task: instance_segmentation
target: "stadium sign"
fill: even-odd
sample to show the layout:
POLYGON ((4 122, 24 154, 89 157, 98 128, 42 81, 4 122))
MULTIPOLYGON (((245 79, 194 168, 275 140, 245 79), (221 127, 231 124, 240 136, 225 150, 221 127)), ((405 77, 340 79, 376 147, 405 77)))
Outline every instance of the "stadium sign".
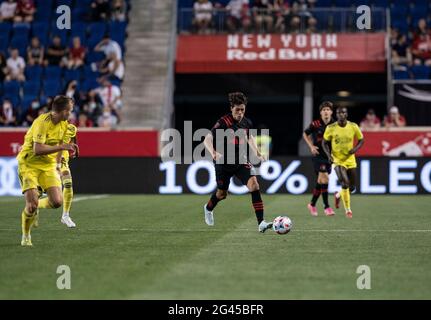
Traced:
POLYGON ((198 35, 178 35, 178 42, 176 64, 176 73, 198 73, 263 72, 267 73, 288 72, 385 72, 385 33, 364 33, 324 34, 246 34, 204 36, 198 35))
MULTIPOLYGON (((129 158, 81 158, 71 162, 71 168, 74 180, 74 187, 77 193, 116 194, 205 194, 212 193, 216 187, 213 162, 205 161, 198 161, 189 165, 183 164, 177 164, 173 161, 162 162, 160 158, 129 158)), ((358 193, 367 194, 431 194, 431 158, 363 158, 358 161, 358 180, 356 184, 358 193)), ((299 158, 290 157, 271 159, 260 166, 258 179, 262 190, 267 194, 302 194, 311 192, 314 185, 315 175, 310 159, 305 157, 299 158)), ((17 172, 17 162, 15 158, 0 158, 0 196, 10 195, 15 196, 21 195, 17 172)), ((247 194, 247 188, 234 179, 231 184, 229 191, 233 194, 247 194)), ((335 173, 330 174, 329 193, 340 189, 335 173)))

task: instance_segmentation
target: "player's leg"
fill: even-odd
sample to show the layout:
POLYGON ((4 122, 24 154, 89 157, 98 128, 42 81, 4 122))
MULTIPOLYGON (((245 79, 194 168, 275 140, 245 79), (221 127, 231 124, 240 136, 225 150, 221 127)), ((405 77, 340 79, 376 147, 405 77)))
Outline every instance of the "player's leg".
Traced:
POLYGON ((21 215, 22 233, 22 237, 21 244, 23 246, 32 246, 31 237, 31 229, 35 220, 35 217, 37 213, 38 205, 38 192, 36 188, 32 188, 25 191, 24 193, 26 204, 24 209, 21 215))
POLYGON ((321 192, 322 198, 324 205, 324 211, 326 216, 331 216, 335 215, 335 214, 334 210, 330 207, 328 199, 328 191, 329 179, 329 175, 331 171, 331 165, 329 163, 322 165, 319 175, 318 181, 321 186, 321 192))
POLYGON ((70 217, 70 211, 72 203, 73 197, 73 187, 72 178, 70 170, 66 164, 64 167, 64 170, 62 166, 62 169, 61 176, 63 187, 63 211, 61 221, 64 224, 68 226, 66 227, 72 228, 76 227, 76 225, 72 220, 70 217))
POLYGON ((264 204, 261 197, 260 187, 255 174, 255 170, 251 164, 245 164, 239 166, 235 174, 242 184, 246 185, 251 195, 251 199, 255 214, 258 226, 258 231, 263 233, 268 229, 272 227, 272 222, 269 223, 264 220, 264 204))
POLYGON ((217 186, 217 190, 211 196, 207 204, 204 205, 204 215, 206 224, 212 226, 214 225, 214 220, 213 211, 216 206, 220 201, 224 200, 227 196, 227 191, 229 187, 230 181, 232 174, 225 169, 222 165, 216 165, 215 167, 217 186))
POLYGON ((351 168, 347 170, 347 172, 349 179, 349 189, 351 194, 355 193, 356 189, 356 170, 355 168, 351 168))
POLYGON ((318 159, 314 158, 312 160, 315 173, 316 173, 317 178, 315 186, 312 193, 312 197, 311 201, 307 206, 307 207, 309 211, 312 216, 317 216, 318 214, 317 207, 316 209, 316 204, 321 193, 321 185, 319 181, 319 173, 320 165, 318 161, 318 159))
POLYGON ((341 166, 335 166, 335 171, 340 182, 342 187, 341 194, 341 199, 343 203, 345 209, 346 215, 346 217, 350 218, 352 217, 352 213, 350 207, 350 193, 349 186, 350 188, 350 183, 346 168, 341 166))
POLYGON ((47 193, 48 197, 39 200, 38 209, 54 209, 58 208, 62 206, 63 199, 61 189, 62 183, 61 185, 61 180, 57 171, 55 170, 51 170, 49 171, 45 171, 40 174, 39 179, 40 185, 45 192, 47 193))

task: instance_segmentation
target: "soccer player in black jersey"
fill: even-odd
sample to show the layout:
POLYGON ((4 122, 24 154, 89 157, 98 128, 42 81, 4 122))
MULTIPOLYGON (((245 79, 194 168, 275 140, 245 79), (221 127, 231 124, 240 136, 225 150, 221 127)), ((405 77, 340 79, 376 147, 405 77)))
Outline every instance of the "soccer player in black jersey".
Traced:
POLYGON ((243 93, 239 92, 229 93, 230 113, 219 119, 206 137, 204 142, 205 146, 212 156, 215 164, 215 168, 217 185, 217 190, 211 197, 208 203, 204 205, 204 214, 206 224, 210 226, 214 225, 213 211, 218 202, 226 198, 231 178, 235 176, 247 187, 251 194, 252 202, 256 215, 258 226, 258 231, 263 232, 272 227, 272 223, 264 221, 264 208, 254 167, 248 160, 248 146, 252 149, 258 158, 262 161, 266 160, 258 150, 255 139, 248 131, 253 127, 252 123, 248 118, 244 117, 246 111, 247 99, 243 93))
POLYGON ((317 176, 317 180, 311 201, 307 206, 312 216, 317 216, 318 212, 316 207, 316 203, 320 195, 322 195, 324 206, 324 211, 327 216, 333 216, 335 213, 333 209, 329 206, 328 199, 328 191, 329 175, 331 172, 331 164, 324 151, 322 146, 323 136, 327 125, 328 125, 334 122, 332 118, 333 110, 333 104, 328 101, 324 101, 319 107, 320 114, 321 118, 312 122, 308 128, 303 132, 303 137, 309 147, 312 154, 313 155, 312 160, 315 172, 317 176))

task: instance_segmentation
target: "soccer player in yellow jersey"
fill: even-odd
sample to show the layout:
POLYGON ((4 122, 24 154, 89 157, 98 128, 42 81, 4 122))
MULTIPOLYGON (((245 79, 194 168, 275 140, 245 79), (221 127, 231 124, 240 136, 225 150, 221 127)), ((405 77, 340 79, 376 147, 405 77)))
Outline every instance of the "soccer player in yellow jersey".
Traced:
POLYGON ((39 209, 57 208, 61 206, 63 201, 60 177, 56 169, 56 160, 58 152, 63 151, 76 151, 74 144, 66 144, 62 143, 68 124, 67 120, 70 116, 74 105, 73 99, 63 96, 56 96, 52 103, 52 111, 41 115, 35 120, 30 128, 25 135, 23 147, 17 157, 18 163, 18 173, 22 190, 25 197, 26 204, 21 216, 22 220, 22 246, 31 246, 31 229, 39 209), (48 197, 39 201, 38 186, 41 186, 47 193, 48 197))
POLYGON ((72 143, 75 145, 76 151, 69 154, 69 151, 63 151, 57 155, 57 168, 61 174, 61 178, 63 187, 63 212, 61 220, 61 223, 65 224, 67 227, 72 228, 77 227, 70 217, 70 211, 72 203, 73 197, 73 189, 71 172, 69 167, 69 163, 70 157, 74 158, 79 155, 79 150, 76 137, 77 133, 77 128, 72 124, 68 124, 66 132, 63 139, 63 143, 72 143))
MULTIPOLYGON (((363 135, 358 125, 347 120, 348 113, 346 107, 339 107, 336 112, 337 122, 334 123, 327 126, 323 136, 324 140, 322 147, 333 165, 339 181, 342 187, 341 194, 341 198, 343 202, 347 218, 352 218, 352 212, 350 206, 350 193, 355 190, 355 186, 356 174, 355 169, 357 165, 356 162, 355 153, 361 148, 364 143, 363 135), (358 140, 356 146, 354 146, 354 139, 358 140), (331 147, 331 151, 330 152, 329 143, 331 147)), ((338 209, 338 205, 336 202, 336 206, 338 209)))

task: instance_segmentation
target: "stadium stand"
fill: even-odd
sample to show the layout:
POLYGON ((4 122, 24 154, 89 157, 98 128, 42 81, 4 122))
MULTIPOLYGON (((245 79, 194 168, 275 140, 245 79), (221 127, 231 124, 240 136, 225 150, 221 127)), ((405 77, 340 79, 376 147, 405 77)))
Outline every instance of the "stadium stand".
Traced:
MULTIPOLYGON (((76 94, 79 99, 74 117, 78 119, 80 113, 85 113, 92 118, 92 123, 97 124, 97 117, 102 113, 101 100, 96 94, 99 109, 89 111, 87 102, 91 101, 90 95, 91 91, 101 86, 102 77, 109 77, 113 84, 121 86, 122 81, 110 76, 113 71, 103 75, 97 71, 101 68, 109 66, 112 61, 107 57, 113 51, 121 49, 120 59, 124 60, 125 42, 127 37, 128 15, 131 8, 130 0, 115 1, 109 0, 28 0, 33 3, 36 10, 33 22, 0 21, 0 58, 0 65, 6 64, 13 48, 18 49, 20 57, 24 58, 26 62, 25 71, 25 81, 7 81, 9 71, 5 71, 0 78, 0 106, 5 99, 11 102, 18 117, 18 125, 30 125, 25 120, 33 101, 39 102, 41 113, 46 109, 42 108, 52 96, 65 93, 69 95, 76 94), (72 14, 72 30, 61 30, 57 28, 57 21, 56 8, 61 5, 66 5, 70 7, 72 14), (42 63, 28 60, 28 50, 32 56, 40 57, 41 53, 40 48, 44 48, 43 52, 44 58, 42 63), (74 68, 75 64, 69 62, 72 57, 84 57, 84 65, 74 68), (28 47, 34 37, 39 39, 40 47, 28 47), (73 40, 77 36, 81 42, 81 47, 73 48, 73 40), (77 82, 72 92, 68 86, 72 80, 77 82), (55 36, 60 38, 60 44, 52 43, 55 36), (107 13, 99 10, 99 5, 109 9, 107 13), (115 6, 121 5, 124 9, 115 6)), ((8 0, 0 0, 0 6, 8 0)), ((17 0, 18 8, 22 0, 17 0)), ((118 110, 111 110, 114 115, 118 110)), ((20 14, 16 11, 15 16, 20 14)))
MULTIPOLYGON (((392 44, 392 49, 406 55, 404 59, 399 59, 397 54, 392 53, 392 60, 393 76, 395 80, 408 79, 429 79, 431 72, 431 31, 429 27, 431 22, 431 2, 426 0, 325 0, 278 1, 270 0, 269 4, 282 3, 286 9, 282 14, 286 28, 269 30, 265 32, 288 32, 292 31, 307 32, 309 17, 313 16, 317 21, 317 32, 323 31, 340 32, 357 32, 353 19, 355 12, 352 8, 362 5, 370 5, 372 9, 372 27, 380 31, 386 29, 386 21, 382 17, 383 9, 389 8, 390 12, 390 25, 392 32, 396 34, 392 44), (301 26, 297 29, 293 29, 290 23, 295 15, 301 17, 301 26), (405 44, 397 45, 398 39, 405 36, 405 44), (418 26, 422 19, 424 27, 419 31, 418 26)), ((178 0, 179 13, 178 26, 179 31, 185 33, 197 31, 192 22, 194 17, 193 6, 196 1, 192 0, 178 0)), ((214 7, 212 27, 212 32, 226 32, 228 29, 225 22, 229 0, 210 1, 214 7)), ((249 15, 253 15, 252 11, 257 0, 248 0, 249 15)), ((280 14, 278 7, 274 5, 273 10, 274 15, 280 14)), ((259 32, 262 30, 254 25, 250 32, 259 32)), ((239 27, 237 31, 250 31, 250 30, 243 30, 239 27)))

